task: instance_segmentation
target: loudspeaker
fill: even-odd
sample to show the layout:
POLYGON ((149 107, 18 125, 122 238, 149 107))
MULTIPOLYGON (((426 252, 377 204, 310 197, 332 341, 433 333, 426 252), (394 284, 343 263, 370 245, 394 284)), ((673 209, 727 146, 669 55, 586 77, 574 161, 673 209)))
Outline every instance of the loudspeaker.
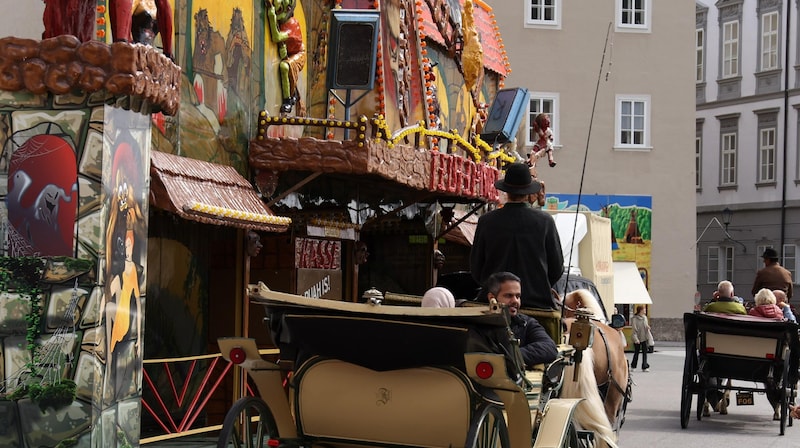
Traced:
POLYGON ((530 99, 530 95, 527 89, 523 88, 510 88, 498 91, 496 96, 489 109, 486 123, 480 136, 482 140, 489 144, 502 143, 510 142, 514 137, 523 117, 530 99))
POLYGON ((372 90, 374 85, 378 36, 380 21, 379 11, 373 10, 359 10, 333 9, 329 36, 327 74, 326 85, 328 89, 349 89, 372 90))

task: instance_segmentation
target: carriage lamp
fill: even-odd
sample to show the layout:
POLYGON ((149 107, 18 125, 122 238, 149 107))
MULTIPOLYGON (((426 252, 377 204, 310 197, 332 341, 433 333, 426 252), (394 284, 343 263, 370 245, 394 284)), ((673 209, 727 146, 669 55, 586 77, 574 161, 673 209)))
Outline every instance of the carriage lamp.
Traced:
POLYGON ((238 346, 231 349, 229 353, 229 357, 230 361, 234 364, 242 364, 246 359, 246 354, 245 350, 241 347, 238 346))

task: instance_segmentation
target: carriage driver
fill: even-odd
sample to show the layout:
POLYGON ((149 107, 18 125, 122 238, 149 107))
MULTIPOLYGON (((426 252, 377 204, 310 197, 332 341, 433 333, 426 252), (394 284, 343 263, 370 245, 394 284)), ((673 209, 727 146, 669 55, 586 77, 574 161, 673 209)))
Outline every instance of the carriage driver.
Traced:
POLYGON ((520 278, 513 273, 505 272, 499 272, 491 275, 487 280, 488 297, 490 301, 494 299, 508 308, 511 317, 510 326, 514 335, 520 342, 520 349, 526 368, 531 368, 538 364, 549 363, 555 360, 558 353, 554 342, 537 320, 529 316, 519 313, 519 309, 521 305, 521 285, 520 278))

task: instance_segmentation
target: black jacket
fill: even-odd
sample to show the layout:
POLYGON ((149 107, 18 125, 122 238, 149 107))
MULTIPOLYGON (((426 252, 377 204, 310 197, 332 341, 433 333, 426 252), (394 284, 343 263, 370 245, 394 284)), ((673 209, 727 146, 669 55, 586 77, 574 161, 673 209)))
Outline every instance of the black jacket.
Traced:
POLYGON ((556 346, 554 342, 535 318, 522 314, 518 314, 511 317, 511 329, 515 337, 520 340, 520 349, 525 365, 529 368, 537 364, 549 363, 555 360, 558 354, 556 346))
POLYGON ((546 212, 532 208, 526 203, 507 203, 501 208, 483 215, 478 222, 470 257, 471 272, 473 277, 482 287, 478 299, 486 301, 486 281, 491 274, 504 271, 513 273, 521 278, 522 297, 521 302, 523 307, 546 309, 556 309, 550 290, 552 285, 558 281, 563 271, 563 257, 560 240, 554 219, 546 212))

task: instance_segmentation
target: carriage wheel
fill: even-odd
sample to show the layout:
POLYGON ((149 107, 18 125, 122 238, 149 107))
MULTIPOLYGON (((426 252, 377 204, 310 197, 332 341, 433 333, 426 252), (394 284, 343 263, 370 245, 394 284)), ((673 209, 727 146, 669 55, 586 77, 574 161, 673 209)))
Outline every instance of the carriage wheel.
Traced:
MULTIPOLYGON (((687 355, 684 365, 684 369, 682 383, 681 408, 681 428, 686 429, 688 426, 688 422, 691 412, 693 383, 695 378, 695 372, 693 359, 687 355)), ((702 404, 702 400, 700 396, 698 396, 699 405, 698 420, 700 419, 702 404)))
POLYGON ((498 406, 489 404, 484 404, 478 410, 473 417, 467 437, 467 442, 465 446, 469 448, 506 448, 510 447, 510 442, 509 435, 505 420, 502 411, 498 406))
POLYGON ((261 398, 249 396, 236 401, 226 415, 220 432, 217 448, 227 448, 231 447, 238 448, 266 448, 269 440, 278 438, 278 430, 273 416, 267 405, 261 398))
POLYGON ((783 362, 784 366, 782 374, 781 385, 781 393, 780 400, 781 404, 780 423, 780 435, 784 435, 788 417, 788 408, 791 396, 794 394, 789 391, 792 389, 789 385, 789 378, 790 362, 788 356, 788 348, 784 354, 783 362))

